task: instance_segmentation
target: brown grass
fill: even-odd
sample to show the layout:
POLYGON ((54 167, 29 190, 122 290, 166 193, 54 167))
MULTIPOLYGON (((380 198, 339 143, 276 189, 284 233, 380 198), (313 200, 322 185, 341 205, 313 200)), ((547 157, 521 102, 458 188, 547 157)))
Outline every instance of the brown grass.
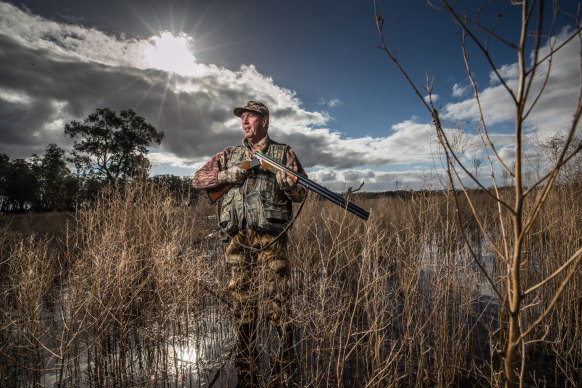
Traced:
MULTIPOLYGON (((234 334, 225 287, 228 274, 222 256, 223 245, 215 236, 204 238, 215 229, 214 208, 203 199, 193 207, 181 207, 164 191, 140 184, 104 194, 94 205, 78 209, 65 229, 65 220, 51 220, 54 230, 44 228, 32 234, 16 233, 15 223, 2 218, 0 273, 0 358, 0 381, 7 386, 51 385, 66 386, 137 386, 150 385, 205 386, 216 376, 216 386, 234 385, 231 360, 234 334)), ((354 199, 361 206, 372 210, 367 223, 311 195, 291 232, 289 251, 292 263, 293 308, 301 386, 419 386, 496 385, 499 381, 498 329, 505 317, 496 309, 500 301, 493 296, 470 257, 460 235, 451 194, 416 193, 407 198, 354 199)), ((578 272, 554 312, 532 337, 541 339, 530 347, 538 361, 527 370, 528 380, 545 385, 573 385, 581 379, 582 357, 582 319, 580 291, 582 276, 578 272)), ((581 245, 580 187, 566 184, 553 194, 528 244, 531 284, 548 275, 559 265, 551 258, 581 245)), ((269 358, 277 349, 277 333, 263 323, 261 340, 263 381, 269 380, 269 358)), ((478 233, 469 233, 473 247, 500 277, 506 266, 498 264, 478 233)), ((21 232, 37 222, 32 220, 56 215, 30 215, 19 223, 21 232)), ((476 191, 475 198, 484 212, 491 203, 476 191)), ((533 313, 546 300, 527 300, 533 313)), ((538 315, 525 310, 522 318, 525 322, 538 315)), ((540 292, 539 299, 552 297, 540 292)), ((462 226, 471 232, 474 225, 462 226)))

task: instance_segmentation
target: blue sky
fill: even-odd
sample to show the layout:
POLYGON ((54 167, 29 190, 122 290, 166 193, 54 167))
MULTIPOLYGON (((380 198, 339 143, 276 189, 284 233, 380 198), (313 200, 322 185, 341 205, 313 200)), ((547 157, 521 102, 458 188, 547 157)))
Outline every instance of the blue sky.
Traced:
MULTIPOLYGON (((46 145, 53 142, 67 149, 72 145, 63 135, 64 123, 85 118, 97 108, 106 106, 118 110, 132 108, 167 135, 161 147, 150 150, 154 174, 190 175, 213 154, 241 141, 239 124, 231 109, 253 98, 268 104, 272 112, 270 136, 293 147, 312 178, 338 191, 366 180, 364 190, 393 190, 395 183, 400 187, 417 188, 429 182, 439 168, 430 117, 408 84, 378 47, 379 43, 372 0, 344 1, 318 0, 313 1, 133 0, 74 1, 70 0, 30 0, 0 2, 0 152, 14 158, 43 153, 46 145)), ((468 128, 476 117, 455 24, 443 13, 428 6, 424 0, 380 2, 390 47, 419 86, 429 71, 435 78, 436 103, 447 125, 453 128, 461 119, 468 128)), ((577 95, 576 85, 568 81, 579 79, 579 47, 571 44, 556 60, 547 98, 528 124, 529 134, 544 138, 567 126, 577 95)), ((507 98, 474 46, 469 46, 473 72, 487 105, 487 117, 503 155, 511 158, 512 113, 507 98)), ((515 43, 518 37, 519 8, 500 0, 493 2, 471 1, 485 9, 480 19, 487 25, 501 14, 498 31, 515 43)), ((515 53, 492 41, 495 64, 510 81, 515 67, 515 53)), ((474 136, 467 139, 466 159, 483 157, 474 136)), ((558 36, 573 21, 561 17, 553 34, 558 36)), ((573 11, 580 1, 568 1, 563 3, 573 11)))

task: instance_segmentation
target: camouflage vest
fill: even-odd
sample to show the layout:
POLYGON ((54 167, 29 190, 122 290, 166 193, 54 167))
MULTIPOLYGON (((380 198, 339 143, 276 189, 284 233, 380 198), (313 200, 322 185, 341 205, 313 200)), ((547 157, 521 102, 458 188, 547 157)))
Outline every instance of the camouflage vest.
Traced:
MULTIPOLYGON (((222 209, 219 222, 223 232, 233 235, 246 226, 258 232, 281 232, 292 218, 292 206, 291 202, 277 184, 275 174, 260 167, 252 171, 254 176, 246 179, 242 187, 234 186, 223 196, 222 209)), ((283 165, 287 146, 280 144, 271 144, 265 154, 272 159, 283 165)), ((232 149, 227 168, 241 164, 245 158, 245 147, 237 146, 232 149)))

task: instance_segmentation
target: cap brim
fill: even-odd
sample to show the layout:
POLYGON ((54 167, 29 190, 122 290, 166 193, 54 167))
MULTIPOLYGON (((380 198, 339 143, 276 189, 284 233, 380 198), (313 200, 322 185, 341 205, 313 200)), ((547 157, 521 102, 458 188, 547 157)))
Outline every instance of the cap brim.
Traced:
POLYGON ((252 112, 258 114, 262 116, 265 116, 264 113, 256 110, 250 109, 243 107, 238 107, 233 110, 235 116, 240 117, 245 112, 252 112))

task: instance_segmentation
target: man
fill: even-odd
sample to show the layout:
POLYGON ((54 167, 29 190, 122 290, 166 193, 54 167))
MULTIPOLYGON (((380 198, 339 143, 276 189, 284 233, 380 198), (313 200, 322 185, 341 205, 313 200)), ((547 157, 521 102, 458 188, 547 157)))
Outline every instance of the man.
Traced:
POLYGON ((230 146, 214 156, 194 175, 193 186, 198 189, 211 189, 225 184, 234 185, 223 197, 219 222, 223 232, 232 237, 225 251, 225 257, 231 271, 231 277, 228 288, 233 298, 233 316, 237 325, 238 347, 236 366, 241 386, 256 385, 256 363, 258 356, 256 346, 258 305, 261 301, 266 318, 276 327, 280 335, 280 351, 272 372, 289 377, 293 372, 292 327, 290 317, 289 266, 285 228, 292 219, 292 202, 301 202, 306 194, 305 187, 298 185, 281 172, 276 175, 262 168, 250 171, 237 167, 246 159, 253 155, 255 150, 259 150, 272 159, 301 174, 307 176, 291 147, 272 141, 268 135, 269 110, 262 102, 249 101, 245 106, 235 108, 234 113, 241 121, 244 138, 241 146, 230 146))

